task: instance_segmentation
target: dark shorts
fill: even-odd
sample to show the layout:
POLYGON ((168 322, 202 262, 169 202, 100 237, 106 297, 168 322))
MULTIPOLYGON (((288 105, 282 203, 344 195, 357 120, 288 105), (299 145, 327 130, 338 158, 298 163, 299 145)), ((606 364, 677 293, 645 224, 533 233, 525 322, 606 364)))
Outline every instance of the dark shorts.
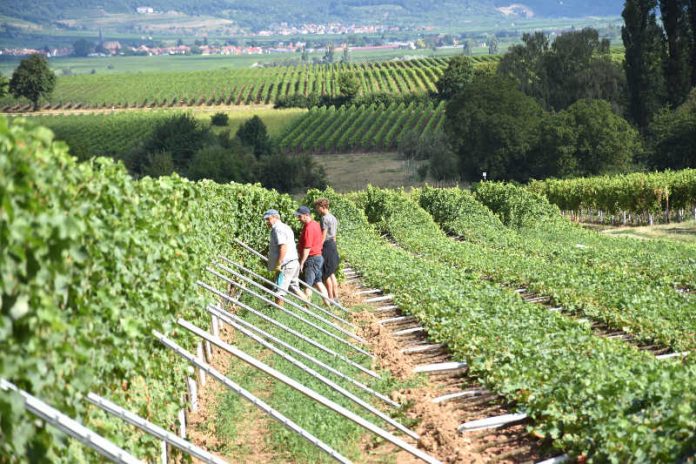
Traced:
POLYGON ((303 278, 304 282, 309 285, 313 285, 322 281, 322 277, 323 257, 319 255, 317 256, 309 256, 305 262, 304 267, 303 278))
POLYGON ((325 279, 336 273, 339 265, 339 257, 337 249, 336 243, 333 239, 329 239, 324 242, 322 251, 322 255, 324 260, 322 272, 324 280, 325 279))

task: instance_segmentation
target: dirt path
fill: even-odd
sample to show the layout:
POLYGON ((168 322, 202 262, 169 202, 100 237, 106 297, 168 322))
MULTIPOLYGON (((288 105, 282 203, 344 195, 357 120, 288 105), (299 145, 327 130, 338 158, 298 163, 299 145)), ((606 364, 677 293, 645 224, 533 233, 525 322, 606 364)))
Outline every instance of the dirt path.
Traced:
MULTIPOLYGON (((453 371, 435 375, 429 375, 424 385, 392 393, 392 398, 401 403, 409 403, 408 417, 419 421, 414 429, 421 437, 418 446, 445 463, 532 463, 543 459, 539 440, 528 433, 524 423, 509 426, 498 429, 464 434, 457 432, 457 427, 464 422, 510 413, 509 408, 495 395, 487 391, 463 371, 453 371), (449 401, 433 402, 436 397, 464 391, 475 393, 470 396, 449 401)), ((397 308, 382 310, 378 308, 392 308, 391 302, 367 304, 365 300, 376 295, 356 295, 358 291, 365 290, 356 274, 350 284, 341 284, 342 302, 349 306, 361 305, 365 310, 355 315, 362 328, 361 335, 367 339, 381 366, 390 371, 399 379, 413 378, 412 370, 415 366, 453 361, 452 356, 445 348, 407 354, 402 351, 407 348, 432 346, 425 333, 420 332, 404 336, 394 336, 395 332, 420 326, 414 318, 407 318, 397 322, 386 322, 405 315, 397 308)), ((375 447, 370 442, 366 442, 363 450, 365 455, 364 463, 414 463, 421 462, 387 442, 375 447)))
MULTIPOLYGON (((238 417, 237 433, 232 441, 222 443, 216 428, 215 420, 223 406, 220 404, 225 395, 230 393, 225 386, 209 377, 205 386, 199 389, 199 410, 195 413, 191 413, 187 416, 188 424, 188 437, 191 442, 196 444, 230 462, 256 464, 268 464, 282 461, 268 444, 268 437, 270 419, 263 413, 253 406, 244 403, 244 414, 238 417)), ((212 347, 213 357, 208 363, 221 373, 226 374, 229 366, 230 356, 220 349, 212 347)), ((267 398, 272 387, 269 379, 259 382, 253 393, 262 399, 267 398)), ((235 333, 230 327, 223 324, 220 330, 220 338, 230 344, 235 344, 235 333)))

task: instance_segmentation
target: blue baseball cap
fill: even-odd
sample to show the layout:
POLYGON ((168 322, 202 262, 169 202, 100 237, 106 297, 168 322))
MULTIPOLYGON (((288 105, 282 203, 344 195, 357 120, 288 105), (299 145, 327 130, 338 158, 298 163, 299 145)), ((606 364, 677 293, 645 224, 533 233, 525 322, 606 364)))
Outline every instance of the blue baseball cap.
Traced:
POLYGON ((295 216, 298 216, 306 214, 311 214, 311 210, 306 206, 302 205, 304 206, 300 206, 295 212, 295 216))
POLYGON ((269 209, 264 213, 263 218, 264 220, 270 217, 275 216, 280 217, 280 215, 278 211, 274 209, 269 209))

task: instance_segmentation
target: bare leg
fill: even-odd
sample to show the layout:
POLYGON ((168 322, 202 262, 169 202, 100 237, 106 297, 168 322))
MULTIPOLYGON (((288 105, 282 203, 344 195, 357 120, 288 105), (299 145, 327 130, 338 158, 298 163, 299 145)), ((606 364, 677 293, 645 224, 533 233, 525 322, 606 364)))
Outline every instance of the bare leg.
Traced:
POLYGON ((338 300, 338 283, 335 274, 332 274, 330 277, 333 289, 333 300, 336 301, 338 300))
POLYGON ((330 277, 330 275, 328 278, 323 281, 325 286, 326 286, 329 299, 333 300, 334 296, 334 290, 332 281, 330 277))
POLYGON ((316 282, 315 284, 315 288, 319 291, 324 301, 324 302, 327 306, 331 304, 330 303, 328 296, 327 290, 323 283, 321 282, 316 282))

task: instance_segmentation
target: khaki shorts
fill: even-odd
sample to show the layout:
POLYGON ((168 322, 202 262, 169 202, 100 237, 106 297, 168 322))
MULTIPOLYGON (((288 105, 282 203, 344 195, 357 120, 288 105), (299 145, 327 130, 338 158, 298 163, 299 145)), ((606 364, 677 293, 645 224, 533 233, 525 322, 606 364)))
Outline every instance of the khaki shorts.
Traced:
POLYGON ((291 290, 296 293, 300 293, 299 278, 300 270, 299 261, 293 260, 281 266, 281 272, 278 276, 275 283, 281 289, 277 289, 276 295, 280 297, 284 296, 291 290), (282 280, 280 277, 282 274, 282 280))

